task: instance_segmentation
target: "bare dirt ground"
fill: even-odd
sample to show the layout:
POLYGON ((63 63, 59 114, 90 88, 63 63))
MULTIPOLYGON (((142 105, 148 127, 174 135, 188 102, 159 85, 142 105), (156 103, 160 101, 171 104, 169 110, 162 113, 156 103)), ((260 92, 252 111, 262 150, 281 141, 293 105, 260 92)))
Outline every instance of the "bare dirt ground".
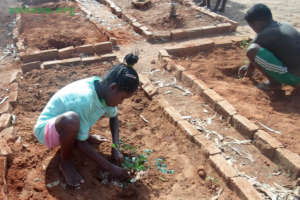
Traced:
MULTIPOLYGON (((274 19, 280 22, 286 22, 294 26, 300 31, 300 17, 299 13, 300 7, 300 2, 297 0, 228 0, 228 1, 224 15, 240 23, 238 30, 239 34, 248 35, 250 34, 254 36, 255 34, 247 25, 246 21, 244 20, 244 16, 247 10, 255 4, 260 3, 267 4, 265 5, 269 6, 273 14, 274 19)), ((212 0, 212 4, 214 5, 216 0, 212 0)))
POLYGON ((76 16, 70 16, 69 12, 63 13, 54 13, 30 14, 24 13, 21 20, 22 24, 20 30, 21 28, 20 38, 24 39, 24 43, 27 52, 32 52, 36 50, 43 50, 57 48, 59 49, 70 46, 79 46, 85 44, 89 44, 106 41, 108 40, 107 36, 103 35, 97 28, 97 27, 86 19, 76 5, 76 4, 71 2, 67 3, 63 2, 57 3, 46 3, 37 7, 50 8, 55 11, 58 8, 75 8, 76 16))
MULTIPOLYGON (((300 118, 300 108, 299 103, 300 97, 299 92, 295 91, 289 87, 285 87, 286 96, 279 97, 273 94, 257 89, 252 81, 247 78, 242 79, 238 79, 237 71, 240 66, 244 65, 247 60, 245 54, 245 49, 238 46, 240 45, 235 45, 227 48, 219 48, 210 51, 202 52, 195 56, 176 60, 177 63, 183 66, 223 96, 245 116, 259 125, 259 122, 281 132, 281 134, 270 133, 285 145, 290 150, 299 154, 300 154, 300 150, 299 145, 300 139, 297 134, 300 130, 299 128, 300 118)), ((257 82, 261 82, 264 80, 264 76, 257 71, 254 78, 257 82)))
MULTIPOLYGON (((51 69, 43 71, 33 71, 18 79, 21 88, 17 106, 14 111, 19 120, 16 125, 19 141, 10 143, 14 153, 9 163, 9 167, 7 176, 8 188, 10 199, 79 199, 87 199, 91 200, 102 199, 187 199, 210 199, 220 188, 224 189, 221 199, 238 199, 225 185, 222 180, 209 166, 199 148, 191 142, 187 140, 185 136, 179 132, 177 128, 166 120, 156 102, 152 102, 147 99, 142 91, 124 103, 119 109, 119 114, 121 135, 127 143, 136 146, 139 152, 148 149, 154 150, 149 157, 150 169, 147 177, 123 190, 117 186, 101 184, 97 178, 99 171, 96 164, 85 158, 80 153, 76 152, 75 161, 79 171, 85 179, 85 183, 78 192, 71 190, 65 190, 61 185, 47 189, 46 184, 59 180, 65 182, 58 171, 57 149, 50 151, 36 140, 32 133, 32 128, 40 112, 54 92, 68 83, 78 79, 95 75, 103 75, 112 64, 108 63, 99 68, 98 64, 84 67, 80 66, 51 69), (173 169, 176 173, 172 175, 163 174, 156 169, 155 162, 156 158, 164 158, 169 169, 173 169), (198 168, 204 168, 208 177, 205 181, 198 176, 198 168), (147 119, 149 123, 144 122, 140 115, 147 119)), ((103 119, 95 124, 91 132, 95 134, 101 134, 110 139, 108 120, 103 119)), ((111 146, 110 142, 95 148, 109 158, 111 146)))

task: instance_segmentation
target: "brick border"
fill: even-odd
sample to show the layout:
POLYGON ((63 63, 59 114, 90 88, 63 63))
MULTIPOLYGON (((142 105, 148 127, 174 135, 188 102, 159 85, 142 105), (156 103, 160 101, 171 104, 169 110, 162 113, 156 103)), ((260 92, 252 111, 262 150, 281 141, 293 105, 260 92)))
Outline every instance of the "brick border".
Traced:
POLYGON ((61 49, 52 49, 40 51, 31 54, 27 54, 23 52, 21 52, 19 56, 20 56, 21 62, 25 64, 35 62, 39 62, 57 60, 61 59, 72 58, 80 56, 80 54, 89 55, 98 55, 98 56, 109 53, 112 53, 112 43, 110 42, 100 42, 102 43, 87 44, 75 47, 73 46, 66 47, 61 49))
MULTIPOLYGON (((173 107, 162 97, 157 99, 160 109, 162 109, 164 116, 173 124, 178 127, 185 136, 194 143, 198 145, 203 151, 204 156, 208 158, 209 163, 224 180, 227 186, 237 194, 241 199, 248 200, 264 200, 260 194, 254 187, 246 178, 240 177, 236 171, 232 166, 227 163, 226 159, 222 156, 222 152, 217 148, 213 142, 209 140, 204 136, 199 134, 198 130, 196 129, 189 123, 186 120, 182 119, 180 113, 173 107)), ((145 93, 147 93, 143 86, 147 85, 152 82, 144 75, 139 74, 141 83, 145 93)), ((159 55, 162 56, 163 52, 159 55)))
POLYGON ((121 8, 116 5, 112 0, 97 0, 102 3, 111 9, 111 12, 121 18, 128 22, 133 28, 136 32, 144 36, 148 41, 153 43, 158 42, 165 42, 177 40, 188 39, 192 39, 214 34, 228 33, 236 31, 238 23, 226 17, 205 10, 197 7, 193 2, 186 2, 191 8, 200 12, 216 20, 223 21, 223 23, 216 25, 199 27, 199 28, 176 29, 170 31, 166 31, 162 33, 154 32, 150 31, 150 29, 145 25, 137 21, 137 19, 127 14, 123 13, 121 8))
POLYGON ((39 61, 22 64, 21 67, 22 72, 25 73, 29 72, 35 69, 47 69, 52 68, 58 65, 62 65, 66 66, 71 65, 85 64, 89 64, 97 62, 112 61, 116 59, 118 57, 114 54, 104 54, 106 55, 98 56, 85 57, 83 58, 79 57, 71 58, 60 60, 56 60, 41 62, 39 61))
POLYGON ((7 184, 6 180, 7 166, 7 161, 8 157, 10 157, 12 153, 11 149, 7 143, 13 141, 15 136, 14 129, 12 122, 13 118, 13 114, 11 113, 12 109, 16 102, 18 97, 18 83, 14 82, 10 82, 8 86, 9 90, 9 96, 7 100, 3 103, 0 106, 0 160, 0 199, 6 200, 7 198, 7 184))
POLYGON ((182 81, 186 84, 195 89, 198 95, 203 96, 216 112, 220 114, 242 135, 247 139, 251 139, 253 143, 261 152, 264 155, 277 164, 281 166, 289 172, 292 176, 295 179, 300 176, 300 156, 284 148, 283 144, 269 134, 262 130, 255 124, 243 116, 239 114, 235 107, 213 90, 208 87, 205 83, 186 71, 184 67, 173 64, 171 57, 174 57, 193 54, 198 51, 206 50, 210 48, 224 47, 235 42, 239 42, 243 40, 247 40, 250 38, 232 37, 228 37, 228 39, 223 39, 217 42, 213 42, 212 40, 204 39, 196 43, 195 42, 182 44, 161 50, 158 57, 163 67, 167 70, 171 68, 177 79, 182 81))

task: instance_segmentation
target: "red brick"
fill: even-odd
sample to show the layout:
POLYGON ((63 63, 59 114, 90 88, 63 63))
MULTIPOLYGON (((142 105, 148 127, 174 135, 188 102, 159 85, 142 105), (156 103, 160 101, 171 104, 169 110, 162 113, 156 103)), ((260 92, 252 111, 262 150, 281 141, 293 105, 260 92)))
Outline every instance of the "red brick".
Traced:
POLYGON ((225 118, 228 122, 232 120, 233 115, 237 114, 237 112, 235 108, 226 100, 221 100, 223 101, 219 101, 216 105, 215 110, 225 118))
POLYGON ((91 56, 93 57, 88 57, 82 58, 82 63, 85 64, 89 64, 97 62, 101 62, 102 60, 103 59, 99 56, 91 56))
POLYGON ((5 200, 6 199, 7 187, 6 177, 7 167, 7 158, 3 156, 0 156, 0 198, 1 200, 5 200))
POLYGON ((204 90, 202 94, 203 94, 203 96, 213 108, 214 110, 216 105, 219 101, 223 101, 225 99, 222 97, 217 93, 214 90, 210 89, 206 89, 208 90, 204 90))
POLYGON ((138 22, 133 22, 132 25, 134 30, 138 33, 142 33, 142 29, 141 31, 142 24, 141 24, 138 22))
POLYGON ((221 23, 223 24, 219 24, 215 27, 217 27, 216 32, 219 33, 225 33, 233 31, 232 30, 232 25, 229 23, 221 23))
POLYGON ((234 115, 233 118, 232 122, 235 129, 241 133, 244 137, 251 139, 253 139, 254 134, 258 129, 258 128, 255 124, 250 121, 245 117, 241 115, 237 114, 238 115, 234 115))
POLYGON ((275 153, 273 161, 288 170, 290 174, 291 174, 293 178, 296 178, 300 176, 300 156, 297 154, 286 149, 282 148, 277 148, 275 151, 275 153))
POLYGON ((12 152, 10 148, 7 144, 7 142, 2 136, 0 139, 0 156, 7 156, 11 154, 12 152))
POLYGON ((5 102, 0 105, 0 114, 7 113, 8 113, 12 111, 12 107, 8 100, 8 98, 5 102))
POLYGON ((12 71, 11 77, 9 83, 10 84, 16 81, 17 77, 20 72, 18 71, 14 71, 13 73, 12 71))
POLYGON ((36 61, 40 61, 39 56, 37 53, 33 54, 27 54, 23 52, 20 53, 20 58, 23 63, 28 63, 36 61))
POLYGON ((166 50, 169 54, 177 56, 183 56, 192 55, 198 53, 199 53, 199 51, 207 50, 213 47, 214 46, 214 42, 211 40, 207 39, 203 39, 197 42, 188 42, 181 44, 180 44, 166 48, 166 50))
POLYGON ((112 43, 110 42, 100 42, 102 43, 98 43, 94 44, 94 47, 96 54, 101 55, 99 54, 111 53, 112 51, 112 43))
POLYGON ((147 31, 143 30, 143 35, 149 40, 151 40, 153 36, 153 32, 152 32, 148 30, 147 31))
POLYGON ((181 77, 181 81, 187 85, 188 87, 192 87, 193 85, 193 81, 197 79, 193 74, 191 74, 189 73, 191 72, 183 71, 181 77))
POLYGON ((11 125, 12 115, 8 113, 4 113, 6 114, 2 114, 0 117, 0 131, 1 131, 6 128, 10 126, 11 125))
POLYGON ((199 135, 199 134, 194 137, 195 143, 199 145, 203 150, 206 157, 208 157, 208 156, 217 154, 221 153, 221 150, 215 146, 214 142, 213 142, 207 139, 204 135, 199 135))
POLYGON ((205 83, 201 80, 197 79, 196 80, 195 78, 194 83, 192 87, 196 92, 197 93, 201 95, 202 95, 203 91, 209 89, 205 83))
POLYGON ((174 68, 175 66, 176 75, 175 76, 177 80, 182 80, 182 74, 184 70, 185 72, 185 68, 183 66, 179 65, 175 65, 174 68))
POLYGON ((170 57, 167 51, 163 49, 164 50, 160 50, 159 53, 158 57, 160 60, 165 57, 170 57))
POLYGON ((39 61, 34 61, 36 62, 25 63, 27 64, 22 64, 21 67, 22 73, 26 73, 33 70, 34 69, 40 69, 41 62, 39 61))
POLYGON ((223 158, 222 154, 215 154, 217 155, 213 155, 209 156, 209 159, 211 164, 216 170, 219 175, 228 183, 230 182, 230 178, 237 177, 238 175, 236 171, 232 166, 228 164, 224 157, 223 158))
POLYGON ((158 99, 159 105, 159 106, 162 110, 166 107, 169 107, 170 105, 166 99, 162 97, 158 99))
POLYGON ((103 55, 102 54, 101 59, 102 62, 107 61, 112 61, 117 59, 116 55, 112 54, 105 54, 107 55, 103 55))
POLYGON ((231 189, 235 191, 240 198, 240 199, 245 200, 263 200, 263 198, 261 195, 248 180, 244 177, 233 177, 235 178, 231 178, 230 185, 229 185, 231 189))
POLYGON ((58 55, 60 59, 64 59, 74 57, 76 52, 75 48, 72 46, 68 46, 70 47, 63 48, 58 50, 58 55))
POLYGON ((149 98, 152 99, 154 95, 158 94, 158 89, 151 84, 147 84, 146 86, 143 86, 143 89, 149 98))
POLYGON ((63 62, 60 60, 55 60, 53 61, 47 61, 42 63, 41 65, 41 69, 49 69, 61 64, 63 62))
POLYGON ((171 40, 177 40, 186 39, 187 37, 186 31, 183 29, 178 29, 171 31, 171 40))
POLYGON ((110 37, 110 41, 112 44, 112 46, 116 46, 117 44, 117 38, 113 37, 110 37))
POLYGON ((254 140, 253 142, 256 147, 266 156, 272 160, 273 160, 275 153, 276 149, 278 148, 282 148, 283 146, 280 142, 270 135, 264 131, 260 130, 254 134, 254 140))
POLYGON ((232 40, 230 38, 226 39, 228 38, 222 38, 215 41, 215 46, 218 47, 231 47, 233 44, 232 40))
POLYGON ((58 50, 56 49, 51 49, 47 50, 41 51, 36 55, 39 55, 39 59, 40 57, 39 61, 43 61, 56 60, 58 57, 58 50))
POLYGON ((76 65, 81 63, 81 58, 79 57, 75 58, 71 58, 62 60, 61 59, 59 64, 62 65, 76 65))
POLYGON ((76 48, 76 53, 80 54, 91 55, 95 53, 94 46, 91 44, 87 44, 89 45, 84 45, 76 47, 75 50, 76 48))
POLYGON ((194 128, 192 124, 191 124, 185 120, 180 120, 178 121, 177 122, 177 126, 183 131, 184 135, 188 137, 191 141, 195 142, 194 137, 195 136, 199 134, 199 131, 195 128, 194 128))
POLYGON ((178 121, 182 120, 181 116, 179 112, 177 112, 175 108, 171 106, 167 106, 169 107, 165 107, 164 110, 164 114, 169 121, 173 124, 176 125, 178 121))
POLYGON ((14 132, 14 128, 15 127, 11 126, 7 128, 6 128, 0 132, 0 138, 2 138, 5 140, 3 141, 10 142, 14 142, 16 137, 15 130, 14 132))
POLYGON ((171 38, 171 34, 170 32, 166 32, 160 33, 154 32, 152 36, 153 41, 154 40, 163 41, 169 41, 171 38))
POLYGON ((217 27, 213 25, 209 25, 211 26, 203 26, 202 29, 202 33, 203 35, 214 34, 218 33, 217 27))

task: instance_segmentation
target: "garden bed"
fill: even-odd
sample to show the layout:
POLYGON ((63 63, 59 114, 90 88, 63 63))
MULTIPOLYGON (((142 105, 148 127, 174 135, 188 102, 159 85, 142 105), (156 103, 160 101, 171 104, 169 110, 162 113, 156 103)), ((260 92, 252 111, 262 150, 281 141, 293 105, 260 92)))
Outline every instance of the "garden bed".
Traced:
MULTIPOLYGON (((103 184, 98 179, 99 170, 94 162, 87 159, 79 153, 75 152, 75 162, 79 172, 84 176, 85 182, 79 191, 64 189, 64 181, 57 169, 58 162, 57 149, 50 151, 44 146, 38 143, 33 134, 32 129, 38 116, 49 99, 58 89, 75 80, 94 75, 103 75, 110 67, 112 63, 100 63, 87 66, 81 66, 65 67, 59 66, 55 68, 43 70, 36 70, 26 73, 23 77, 19 77, 18 82, 20 87, 17 105, 14 111, 18 119, 15 128, 18 133, 16 142, 9 144, 14 153, 9 161, 7 177, 8 191, 8 198, 13 199, 86 199, 97 200, 101 195, 101 199, 211 199, 222 187, 224 190, 221 196, 227 199, 239 199, 226 186, 222 180, 209 165, 198 146, 186 139, 185 135, 181 133, 179 129, 169 122, 156 102, 148 100, 144 95, 143 91, 139 90, 137 94, 130 99, 125 101, 119 108, 120 130, 120 136, 127 143, 136 147, 139 153, 146 149, 153 150, 148 159, 150 167, 146 177, 124 189, 108 184, 103 184), (159 171, 154 162, 159 158, 166 160, 167 168, 174 170, 174 174, 166 174, 159 171), (202 179, 198 174, 198 168, 205 169, 206 179, 202 179), (58 183, 58 185, 48 188, 48 183, 58 183)), ((110 139, 108 119, 103 119, 95 124, 90 133, 100 134, 110 139)), ((109 158, 112 143, 106 142, 95 148, 109 158)))
MULTIPOLYGON (((247 63, 247 59, 245 55, 246 49, 239 42, 225 47, 208 48, 207 50, 198 52, 195 56, 177 57, 175 60, 176 63, 183 66, 187 72, 192 74, 206 83, 209 87, 213 89, 227 100, 243 115, 252 121, 254 121, 260 128, 265 129, 260 125, 262 124, 282 133, 280 135, 266 129, 265 130, 280 141, 286 148, 298 154, 300 153, 300 149, 298 146, 299 141, 297 134, 300 130, 298 125, 300 122, 300 108, 299 104, 300 96, 296 92, 292 92, 293 89, 289 87, 283 87, 287 96, 279 97, 269 92, 261 91, 255 87, 255 82, 251 81, 247 78, 239 79, 237 73, 239 67, 247 63)), ((254 77, 255 81, 260 82, 265 80, 264 76, 257 71, 254 77)))
POLYGON ((180 0, 174 1, 164 0, 160 1, 154 0, 143 9, 138 8, 130 1, 124 0, 116 1, 117 7, 111 1, 105 0, 106 4, 110 6, 113 12, 129 21, 136 31, 146 36, 148 40, 153 41, 161 40, 162 41, 177 40, 200 37, 211 34, 217 34, 235 31, 237 25, 233 22, 202 12, 190 3, 180 0))
POLYGON ((24 47, 23 51, 27 53, 31 53, 37 50, 60 49, 71 46, 78 46, 86 44, 90 44, 107 41, 109 40, 108 36, 105 34, 105 30, 98 29, 96 25, 92 23, 85 17, 83 12, 79 8, 75 2, 63 2, 53 3, 53 2, 36 6, 36 8, 52 9, 51 13, 44 12, 39 14, 25 13, 21 14, 21 21, 19 29, 19 36, 18 40, 23 42, 24 47), (74 8, 74 15, 70 14, 70 9, 74 8), (60 9, 64 9, 66 7, 66 12, 63 10, 60 12, 56 12, 60 9))

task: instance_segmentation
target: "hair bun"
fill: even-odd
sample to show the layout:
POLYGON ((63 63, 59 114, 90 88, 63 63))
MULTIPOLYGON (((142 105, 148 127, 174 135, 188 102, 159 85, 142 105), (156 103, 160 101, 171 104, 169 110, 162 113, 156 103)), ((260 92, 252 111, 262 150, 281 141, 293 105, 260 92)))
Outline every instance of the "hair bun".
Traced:
POLYGON ((131 67, 138 62, 139 57, 138 56, 131 53, 130 53, 126 55, 124 59, 126 63, 129 67, 131 67))

